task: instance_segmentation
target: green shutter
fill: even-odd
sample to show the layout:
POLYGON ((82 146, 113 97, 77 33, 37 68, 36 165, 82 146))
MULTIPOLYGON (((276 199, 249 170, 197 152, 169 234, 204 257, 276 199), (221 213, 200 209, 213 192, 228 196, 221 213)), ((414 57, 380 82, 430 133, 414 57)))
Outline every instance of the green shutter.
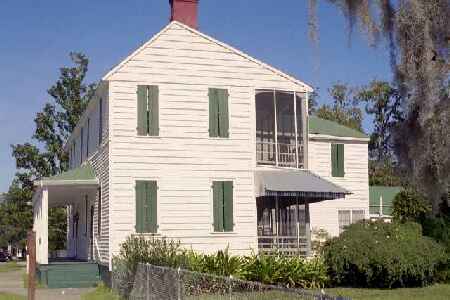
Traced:
POLYGON ((158 86, 149 86, 148 89, 148 100, 149 122, 149 132, 148 132, 150 136, 158 136, 159 134, 159 91, 158 86))
POLYGON ((225 138, 229 137, 229 122, 228 101, 228 91, 224 89, 219 89, 217 90, 218 98, 218 108, 219 120, 219 131, 218 135, 221 137, 225 137, 225 138))
POLYGON ((223 207, 223 186, 222 182, 214 181, 213 184, 213 211, 214 227, 214 231, 217 232, 221 232, 224 230, 223 207))
POLYGON ((137 107, 137 129, 138 135, 147 135, 148 131, 148 116, 147 111, 148 113, 147 106, 147 86, 140 85, 138 86, 137 95, 138 100, 137 107))
POLYGON ((145 223, 144 210, 145 192, 146 186, 146 182, 142 181, 138 181, 137 180, 135 189, 136 193, 136 231, 137 233, 141 233, 145 232, 145 223))
POLYGON ((148 181, 150 182, 146 182, 146 189, 145 220, 146 232, 156 233, 157 231, 157 182, 155 181, 148 181))
POLYGON ((223 220, 224 227, 224 231, 229 232, 233 231, 233 182, 231 181, 225 181, 227 182, 223 182, 223 195, 224 203, 223 208, 224 222, 223 220))
POLYGON ((332 170, 332 176, 335 177, 344 177, 344 144, 332 144, 331 146, 331 150, 332 170))
POLYGON ((344 144, 338 144, 338 172, 340 177, 344 177, 345 172, 344 171, 344 144))
POLYGON ((219 104, 218 93, 217 89, 210 88, 209 91, 209 136, 212 137, 218 137, 219 135, 219 104))

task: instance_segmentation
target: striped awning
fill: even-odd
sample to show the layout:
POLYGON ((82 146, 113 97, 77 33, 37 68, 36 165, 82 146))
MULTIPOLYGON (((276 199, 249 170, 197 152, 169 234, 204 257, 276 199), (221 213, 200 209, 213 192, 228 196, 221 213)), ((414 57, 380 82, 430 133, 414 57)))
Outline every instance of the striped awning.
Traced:
POLYGON ((313 199, 316 201, 329 200, 343 198, 351 192, 307 170, 294 170, 278 169, 276 170, 257 170, 255 176, 256 192, 257 196, 292 196, 305 197, 313 199))

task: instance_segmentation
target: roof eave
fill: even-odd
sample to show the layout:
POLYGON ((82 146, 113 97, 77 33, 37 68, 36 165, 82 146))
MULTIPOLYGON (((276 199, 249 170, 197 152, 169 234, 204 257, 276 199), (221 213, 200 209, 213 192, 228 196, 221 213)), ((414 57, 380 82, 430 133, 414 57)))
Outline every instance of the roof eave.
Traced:
POLYGON ((360 137, 349 137, 337 136, 321 134, 310 133, 308 134, 309 138, 309 139, 316 140, 335 140, 352 141, 367 142, 367 144, 370 140, 369 136, 364 138, 360 137))
POLYGON ((35 181, 34 184, 36 187, 55 186, 77 186, 75 185, 84 186, 88 186, 92 185, 93 186, 98 186, 100 182, 96 179, 91 179, 89 180, 43 180, 35 181))

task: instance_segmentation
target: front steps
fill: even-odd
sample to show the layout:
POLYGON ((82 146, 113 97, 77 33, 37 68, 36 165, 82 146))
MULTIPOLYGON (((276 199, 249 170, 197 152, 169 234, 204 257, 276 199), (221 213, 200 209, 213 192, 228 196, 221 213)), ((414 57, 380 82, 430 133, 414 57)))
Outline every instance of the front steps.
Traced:
POLYGON ((41 284, 50 288, 72 288, 93 287, 101 280, 100 277, 99 267, 97 263, 89 262, 68 261, 66 262, 56 262, 45 265, 39 265, 37 268, 37 278, 41 284))

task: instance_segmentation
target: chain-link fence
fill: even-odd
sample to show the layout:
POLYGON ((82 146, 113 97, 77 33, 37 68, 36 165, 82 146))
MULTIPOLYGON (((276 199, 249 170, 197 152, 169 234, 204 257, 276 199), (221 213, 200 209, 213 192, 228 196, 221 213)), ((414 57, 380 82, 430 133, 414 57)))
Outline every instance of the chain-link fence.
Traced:
POLYGON ((146 264, 139 264, 134 274, 116 268, 113 272, 112 281, 113 288, 125 299, 148 300, 264 300, 349 300, 349 298, 328 296, 321 293, 314 293, 310 291, 298 289, 291 289, 240 280, 230 277, 224 277, 178 269, 157 266, 146 264))

